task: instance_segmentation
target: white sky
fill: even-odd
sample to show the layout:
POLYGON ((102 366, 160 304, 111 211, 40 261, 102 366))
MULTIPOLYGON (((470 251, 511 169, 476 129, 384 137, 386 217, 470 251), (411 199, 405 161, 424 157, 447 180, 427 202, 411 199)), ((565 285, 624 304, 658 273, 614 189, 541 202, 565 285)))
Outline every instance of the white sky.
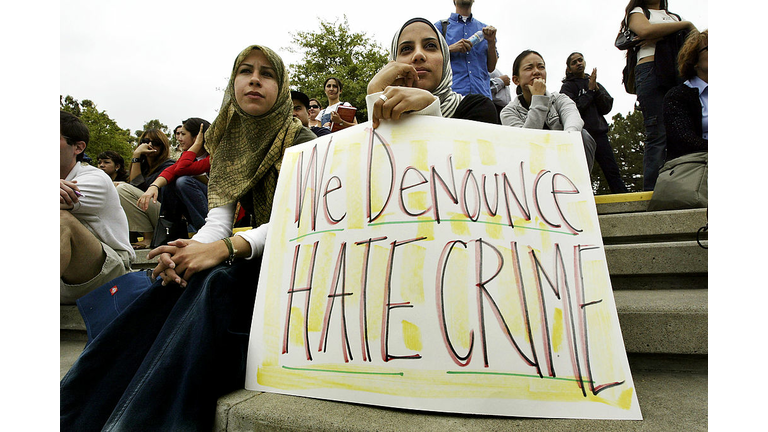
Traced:
MULTIPOLYGON (((455 11, 451 0, 392 0, 379 7, 368 1, 313 1, 269 2, 230 0, 211 1, 103 1, 67 0, 61 5, 60 62, 60 94, 93 101, 122 127, 135 131, 147 121, 155 118, 172 128, 188 117, 200 117, 213 121, 224 94, 216 88, 225 87, 235 56, 249 44, 263 44, 277 51, 287 65, 299 61, 301 56, 287 52, 293 32, 319 29, 318 17, 331 21, 346 14, 352 31, 364 31, 387 49, 394 33, 407 19, 420 16, 435 22, 455 11)), ((631 112, 636 96, 625 94, 621 82, 624 53, 614 48, 613 44, 626 4, 625 0, 585 0, 581 1, 539 0, 523 12, 517 0, 477 0, 472 10, 476 18, 497 28, 500 71, 511 74, 512 62, 518 53, 527 48, 538 50, 547 62, 549 90, 559 90, 568 54, 577 50, 584 54, 588 69, 598 67, 598 79, 615 99, 613 114, 631 112)), ((673 0, 671 10, 692 21, 702 30, 708 26, 708 2, 699 0, 673 0)), ((324 96, 319 88, 316 96, 324 96)))

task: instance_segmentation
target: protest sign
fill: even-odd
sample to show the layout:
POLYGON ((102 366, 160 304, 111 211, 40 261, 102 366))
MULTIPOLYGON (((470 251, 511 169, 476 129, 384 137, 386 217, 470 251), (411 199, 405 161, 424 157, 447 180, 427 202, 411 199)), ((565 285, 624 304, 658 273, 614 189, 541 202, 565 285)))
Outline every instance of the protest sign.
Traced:
POLYGON ((249 348, 246 389, 410 409, 510 416, 615 419, 642 419, 621 335, 580 134, 557 131, 528 130, 452 119, 415 116, 395 122, 385 122, 374 131, 368 122, 289 149, 283 160, 261 269, 249 348))

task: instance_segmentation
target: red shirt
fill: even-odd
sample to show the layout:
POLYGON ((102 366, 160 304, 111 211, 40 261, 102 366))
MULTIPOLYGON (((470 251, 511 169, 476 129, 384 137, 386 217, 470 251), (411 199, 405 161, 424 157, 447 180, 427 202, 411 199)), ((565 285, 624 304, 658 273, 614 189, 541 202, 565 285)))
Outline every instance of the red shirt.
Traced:
POLYGON ((197 155, 193 152, 189 151, 184 151, 176 163, 162 171, 159 176, 165 178, 169 183, 179 176, 194 176, 207 173, 210 171, 210 154, 200 160, 196 160, 197 155))

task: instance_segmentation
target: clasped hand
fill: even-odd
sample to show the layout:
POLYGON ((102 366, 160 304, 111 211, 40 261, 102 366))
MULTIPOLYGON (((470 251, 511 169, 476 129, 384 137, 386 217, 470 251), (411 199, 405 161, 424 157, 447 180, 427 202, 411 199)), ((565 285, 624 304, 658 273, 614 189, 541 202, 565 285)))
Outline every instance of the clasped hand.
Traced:
POLYGON ((152 274, 153 279, 161 276, 163 286, 173 283, 177 283, 184 288, 195 273, 211 268, 223 262, 229 255, 228 250, 224 242, 203 243, 193 240, 179 239, 154 249, 148 253, 148 260, 158 256, 158 263, 152 274))

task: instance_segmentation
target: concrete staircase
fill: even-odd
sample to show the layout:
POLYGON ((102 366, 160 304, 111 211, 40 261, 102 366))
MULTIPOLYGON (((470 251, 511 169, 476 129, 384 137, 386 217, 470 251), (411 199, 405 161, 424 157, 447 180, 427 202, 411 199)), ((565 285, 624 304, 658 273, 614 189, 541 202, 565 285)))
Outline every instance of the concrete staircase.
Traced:
MULTIPOLYGON (((218 399, 215 431, 286 431, 307 430, 330 431, 446 430, 477 431, 511 430, 538 431, 604 430, 608 431, 663 430, 707 431, 708 277, 706 230, 699 232, 707 223, 706 209, 653 212, 645 212, 650 193, 596 196, 600 223, 622 332, 644 421, 563 420, 455 415, 383 408, 240 390, 218 399)), ((75 306, 61 306, 61 373, 62 377, 82 350, 86 336, 82 319, 75 306)), ((145 257, 148 251, 140 251, 134 269, 149 268, 155 265, 145 257)))

